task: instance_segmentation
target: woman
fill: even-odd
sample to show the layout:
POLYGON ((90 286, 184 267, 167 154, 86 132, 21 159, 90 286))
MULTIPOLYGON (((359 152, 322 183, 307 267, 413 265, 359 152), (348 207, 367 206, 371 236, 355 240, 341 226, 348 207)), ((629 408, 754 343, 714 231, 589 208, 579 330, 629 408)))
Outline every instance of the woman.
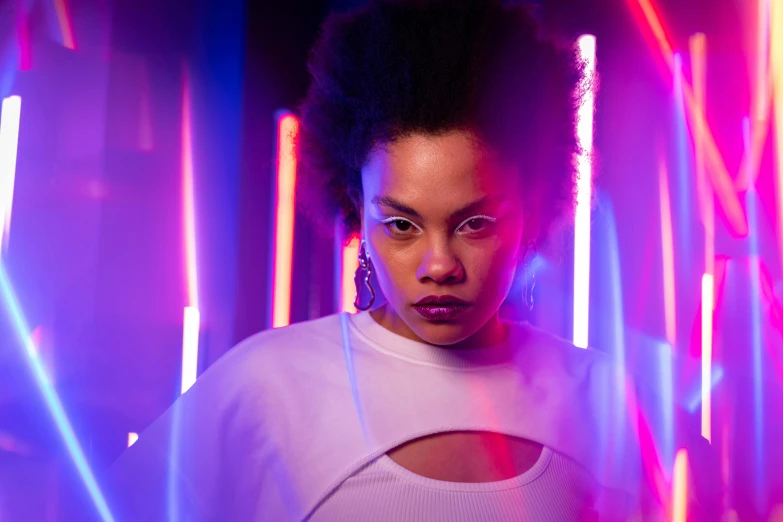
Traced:
POLYGON ((516 272, 556 219, 571 214, 574 195, 575 128, 582 68, 573 52, 541 37, 528 11, 493 0, 377 0, 357 12, 329 18, 311 57, 312 86, 301 109, 301 189, 308 213, 331 228, 336 214, 342 217, 347 231, 361 233, 358 307, 371 311, 337 315, 255 335, 232 350, 139 439, 117 465, 119 508, 131 520, 265 520, 358 521, 519 520, 552 521, 624 520, 635 513, 656 513, 663 502, 648 493, 635 414, 624 374, 600 353, 580 349, 529 326, 503 322, 498 314, 516 272))

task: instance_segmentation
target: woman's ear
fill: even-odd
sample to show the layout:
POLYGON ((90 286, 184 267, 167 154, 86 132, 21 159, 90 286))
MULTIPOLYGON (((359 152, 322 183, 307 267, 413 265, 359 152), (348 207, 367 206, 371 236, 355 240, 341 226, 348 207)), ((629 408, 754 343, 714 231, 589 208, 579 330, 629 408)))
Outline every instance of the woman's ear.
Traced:
MULTIPOLYGON (((349 200, 353 206, 355 211, 354 216, 358 217, 358 231, 361 237, 364 237, 364 219, 363 196, 362 191, 358 190, 354 187, 348 188, 348 196, 349 200)), ((355 222, 350 224, 355 226, 355 222)))
POLYGON ((523 232, 521 244, 526 245, 531 242, 535 242, 539 239, 541 230, 541 220, 540 209, 536 203, 532 205, 528 205, 526 210, 523 213, 523 232))

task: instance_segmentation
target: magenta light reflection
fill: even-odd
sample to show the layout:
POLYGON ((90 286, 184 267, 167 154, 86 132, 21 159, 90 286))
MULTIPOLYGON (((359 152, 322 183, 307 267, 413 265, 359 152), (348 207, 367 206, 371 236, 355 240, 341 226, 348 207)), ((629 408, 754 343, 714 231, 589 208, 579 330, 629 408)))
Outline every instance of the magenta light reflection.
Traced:
POLYGON ((18 139, 21 111, 21 98, 17 96, 11 96, 3 100, 0 115, 0 247, 4 253, 8 247, 15 180, 17 157, 18 139))
POLYGON ((7 311, 20 342, 35 381, 42 395, 58 431, 100 517, 105 522, 113 522, 114 519, 89 465, 63 407, 40 359, 31 335, 31 331, 24 316, 20 304, 5 270, 4 266, 0 262, 0 291, 7 311))

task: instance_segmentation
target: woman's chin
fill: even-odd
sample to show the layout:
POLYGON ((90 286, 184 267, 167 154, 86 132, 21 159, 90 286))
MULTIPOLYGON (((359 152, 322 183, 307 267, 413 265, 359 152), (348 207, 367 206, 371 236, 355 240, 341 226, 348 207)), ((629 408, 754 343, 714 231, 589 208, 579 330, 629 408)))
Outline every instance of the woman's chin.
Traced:
POLYGON ((452 317, 447 313, 439 314, 437 310, 421 312, 414 307, 402 308, 402 313, 387 305, 370 312, 376 321, 390 330, 408 338, 430 344, 447 347, 459 344, 475 335, 482 328, 470 317, 472 310, 467 310, 463 313, 456 314, 452 317))
POLYGON ((430 344, 446 347, 457 344, 472 336, 475 332, 468 328, 466 324, 459 322, 434 321, 418 318, 415 325, 411 325, 411 328, 418 337, 423 341, 430 344))

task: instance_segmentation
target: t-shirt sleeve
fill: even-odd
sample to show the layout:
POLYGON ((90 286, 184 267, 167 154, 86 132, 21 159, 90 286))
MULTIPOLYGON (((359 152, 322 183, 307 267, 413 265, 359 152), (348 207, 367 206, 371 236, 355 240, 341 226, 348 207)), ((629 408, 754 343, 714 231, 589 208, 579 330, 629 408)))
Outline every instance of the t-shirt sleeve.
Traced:
POLYGON ((112 465, 107 482, 107 492, 118 521, 209 521, 224 519, 226 507, 230 502, 237 459, 232 443, 246 431, 242 408, 248 394, 241 394, 241 371, 231 364, 224 364, 220 361, 210 369, 160 417, 141 433, 139 439, 112 465))

